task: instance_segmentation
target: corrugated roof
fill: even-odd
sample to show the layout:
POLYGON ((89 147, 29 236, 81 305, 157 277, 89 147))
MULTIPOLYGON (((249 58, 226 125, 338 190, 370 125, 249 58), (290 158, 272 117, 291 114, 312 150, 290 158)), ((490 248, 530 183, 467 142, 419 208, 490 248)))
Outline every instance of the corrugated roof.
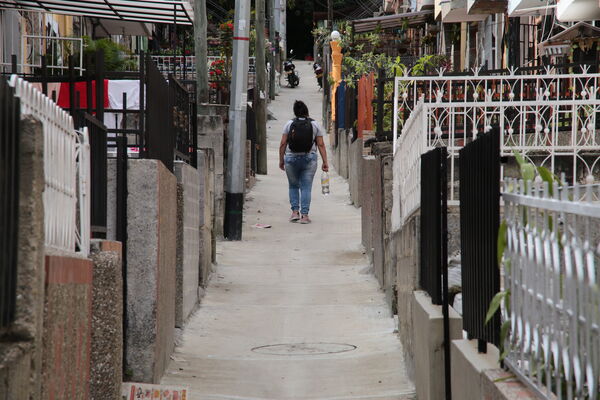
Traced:
POLYGON ((382 16, 356 20, 352 21, 353 28, 353 32, 358 33, 373 31, 379 27, 381 29, 391 29, 401 27, 405 21, 412 27, 420 25, 432 19, 433 14, 433 10, 425 10, 423 11, 382 16))
POLYGON ((113 19, 151 23, 165 23, 170 24, 175 23, 185 25, 192 25, 194 16, 192 5, 186 0, 34 0, 0 0, 0 9, 33 10, 61 14, 113 19))

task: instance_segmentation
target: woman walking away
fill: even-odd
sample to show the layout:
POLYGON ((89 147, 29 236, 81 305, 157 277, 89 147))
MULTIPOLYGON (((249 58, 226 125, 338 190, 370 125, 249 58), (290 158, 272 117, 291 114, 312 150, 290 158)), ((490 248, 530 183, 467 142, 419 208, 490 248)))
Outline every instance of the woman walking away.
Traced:
POLYGON ((323 171, 329 171, 325 145, 323 140, 324 132, 317 122, 309 118, 308 107, 301 101, 295 101, 293 109, 296 118, 287 122, 284 128, 279 150, 280 160, 279 167, 286 172, 289 184, 289 198, 292 212, 290 222, 299 222, 304 225, 311 222, 309 215, 313 179, 317 168, 317 156, 316 151, 318 147, 323 161, 322 166, 323 171))

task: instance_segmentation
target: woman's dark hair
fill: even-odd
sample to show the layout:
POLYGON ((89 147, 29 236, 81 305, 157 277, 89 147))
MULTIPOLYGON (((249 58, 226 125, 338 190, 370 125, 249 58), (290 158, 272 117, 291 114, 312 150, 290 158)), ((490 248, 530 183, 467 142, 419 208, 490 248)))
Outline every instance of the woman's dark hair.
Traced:
POLYGON ((296 100, 294 104, 293 109, 294 113, 297 118, 308 118, 309 116, 309 112, 307 107, 305 103, 301 101, 297 100, 296 100))

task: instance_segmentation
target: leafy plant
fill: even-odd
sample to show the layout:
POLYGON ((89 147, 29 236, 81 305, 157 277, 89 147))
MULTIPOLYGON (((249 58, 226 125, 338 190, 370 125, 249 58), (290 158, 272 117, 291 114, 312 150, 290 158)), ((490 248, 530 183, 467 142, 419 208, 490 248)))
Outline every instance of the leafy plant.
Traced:
MULTIPOLYGON (((104 53, 104 66, 106 71, 124 71, 133 69, 135 66, 135 61, 127 57, 126 56, 131 54, 129 50, 107 38, 92 40, 89 36, 84 36, 84 54, 87 55, 89 54, 94 55, 97 51, 102 50, 104 53)), ((92 66, 88 65, 87 67, 95 67, 95 61, 92 56, 92 66)))
MULTIPOLYGON (((547 182, 551 196, 552 195, 555 183, 561 183, 559 178, 546 168, 542 166, 538 166, 526 161, 522 154, 515 150, 513 154, 519 166, 520 174, 526 185, 530 184, 539 176, 543 182, 547 182)), ((506 314, 510 314, 510 309, 511 291, 506 289, 497 293, 491 301, 486 315, 485 324, 489 323, 500 309, 503 302, 506 314)), ((511 265, 510 260, 504 257, 504 255, 507 245, 507 225, 504 220, 500 225, 498 234, 497 245, 497 251, 498 267, 505 267, 505 273, 510 274, 511 265)), ((507 320, 502 323, 500 333, 500 362, 506 357, 510 349, 506 345, 510 327, 510 320, 507 320)), ((553 221, 549 216, 549 226, 553 226, 553 221)), ((524 223, 528 223, 525 219, 524 223)))

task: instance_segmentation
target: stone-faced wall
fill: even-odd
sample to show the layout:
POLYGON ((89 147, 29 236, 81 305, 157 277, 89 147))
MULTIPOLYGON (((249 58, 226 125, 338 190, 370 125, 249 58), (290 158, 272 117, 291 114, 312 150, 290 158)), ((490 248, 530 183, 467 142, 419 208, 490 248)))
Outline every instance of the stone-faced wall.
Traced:
POLYGON ((89 398, 90 375, 91 326, 92 304, 92 260, 60 255, 47 255, 45 264, 46 268, 46 278, 44 324, 42 375, 42 399, 63 400, 84 400, 89 398))
POLYGON ((360 208, 361 206, 361 197, 360 192, 362 188, 362 170, 363 166, 362 162, 363 158, 362 154, 363 152, 363 140, 359 138, 352 142, 350 138, 349 151, 349 155, 348 166, 349 170, 348 174, 349 176, 348 180, 351 199, 355 207, 360 208))
POLYGON ((176 161, 173 169, 178 182, 178 237, 178 249, 176 273, 176 286, 175 325, 181 328, 198 303, 198 296, 200 265, 200 215, 202 206, 200 202, 200 174, 198 170, 182 162, 176 161))
POLYGON ((123 366, 123 292, 122 269, 122 243, 105 241, 93 240, 90 257, 93 262, 93 280, 91 357, 90 400, 118 399, 121 393, 123 366))
POLYGON ((224 213, 225 207, 224 181, 225 161, 225 152, 224 148, 225 142, 225 128, 222 116, 212 115, 198 115, 198 149, 208 149, 212 150, 214 159, 214 215, 213 228, 217 237, 223 236, 224 213))
POLYGON ((362 176, 361 180, 362 186, 360 192, 362 208, 361 209, 361 225, 362 243, 369 258, 372 261, 373 253, 372 222, 372 179, 373 179, 372 175, 378 160, 372 156, 363 157, 362 165, 364 166, 360 172, 362 176))
POLYGON ((406 367, 410 377, 412 378, 414 371, 414 366, 413 351, 414 347, 413 340, 413 293, 418 287, 419 244, 420 232, 420 216, 416 214, 410 217, 399 231, 393 232, 391 239, 395 246, 396 264, 397 311, 399 323, 398 332, 405 354, 406 367))
POLYGON ((148 383, 158 382, 168 362, 174 346, 175 306, 175 283, 177 220, 177 180, 158 160, 130 160, 128 172, 128 194, 127 211, 128 215, 127 276, 126 354, 125 367, 126 378, 133 381, 148 383))
POLYGON ((200 243, 200 266, 199 279, 201 287, 205 287, 208 283, 212 269, 213 262, 216 261, 216 242, 213 227, 214 191, 214 152, 210 149, 200 149, 198 153, 199 191, 200 217, 199 216, 200 233, 199 237, 200 243))
POLYGON ((7 337, 0 341, 0 399, 41 399, 41 379, 44 295, 44 221, 43 193, 44 187, 43 144, 42 123, 28 116, 21 121, 19 163, 19 182, 18 247, 17 298, 14 322, 7 333, 7 337))

